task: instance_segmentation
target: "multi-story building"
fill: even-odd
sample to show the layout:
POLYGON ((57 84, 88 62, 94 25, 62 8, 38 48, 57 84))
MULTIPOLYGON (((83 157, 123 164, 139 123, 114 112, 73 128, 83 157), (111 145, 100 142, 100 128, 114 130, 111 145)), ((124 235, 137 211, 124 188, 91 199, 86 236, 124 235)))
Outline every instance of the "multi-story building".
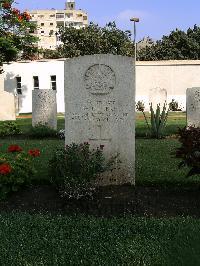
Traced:
POLYGON ((37 26, 37 30, 35 32, 31 32, 36 36, 39 37, 38 47, 46 49, 54 49, 61 44, 59 35, 58 33, 59 27, 67 27, 72 26, 78 29, 79 28, 84 27, 88 25, 88 16, 86 12, 80 9, 76 11, 75 0, 68 0, 65 4, 65 9, 61 10, 52 9, 50 10, 34 10, 30 11, 31 19, 37 26))

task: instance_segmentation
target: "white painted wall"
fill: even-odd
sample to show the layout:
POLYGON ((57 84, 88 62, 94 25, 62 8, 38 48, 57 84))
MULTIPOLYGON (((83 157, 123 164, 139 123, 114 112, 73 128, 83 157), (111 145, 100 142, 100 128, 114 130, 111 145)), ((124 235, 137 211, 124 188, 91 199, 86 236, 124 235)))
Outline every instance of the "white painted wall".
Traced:
MULTIPOLYGON (((143 100, 145 103, 146 108, 148 108, 149 100, 149 91, 157 87, 167 89, 168 101, 169 103, 173 98, 179 102, 185 110, 186 106, 186 89, 193 87, 200 87, 200 60, 192 60, 178 61, 173 61, 137 62, 136 71, 136 101, 143 100)), ((20 98, 20 112, 23 113, 32 112, 32 100, 33 80, 33 76, 39 76, 40 89, 50 89, 50 75, 57 75, 57 100, 58 112, 64 112, 64 59, 60 59, 58 60, 44 60, 24 62, 17 62, 9 64, 4 64, 4 70, 5 90, 14 93, 16 92, 16 83, 15 76, 22 76, 22 88, 23 94, 20 98)))
POLYGON ((32 100, 33 80, 33 76, 39 76, 39 83, 40 89, 50 89, 50 75, 56 75, 57 83, 57 94, 58 112, 64 112, 64 60, 46 60, 44 61, 20 62, 16 62, 9 64, 4 64, 3 69, 4 67, 5 92, 6 91, 16 94, 16 76, 21 76, 22 86, 22 95, 19 95, 20 109, 20 113, 25 113, 32 112, 32 100))
POLYGON ((149 91, 153 88, 159 87, 167 90, 167 101, 170 102, 174 97, 183 108, 184 111, 186 107, 186 89, 192 87, 200 87, 200 60, 186 60, 182 61, 176 60, 171 61, 167 61, 137 62, 137 73, 136 80, 137 84, 136 89, 136 101, 140 100, 144 101, 147 107, 149 103, 149 91))

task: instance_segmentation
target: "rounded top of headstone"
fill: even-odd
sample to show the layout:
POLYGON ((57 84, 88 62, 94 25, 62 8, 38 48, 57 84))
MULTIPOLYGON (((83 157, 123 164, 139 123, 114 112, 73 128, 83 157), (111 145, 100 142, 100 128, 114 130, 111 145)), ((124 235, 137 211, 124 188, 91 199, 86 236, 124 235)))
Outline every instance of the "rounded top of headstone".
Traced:
POLYGON ((84 78, 85 88, 89 90, 91 94, 95 94, 99 95, 108 94, 113 90, 116 84, 116 78, 115 73, 112 69, 112 68, 104 64, 94 64, 88 68, 85 74, 84 78))

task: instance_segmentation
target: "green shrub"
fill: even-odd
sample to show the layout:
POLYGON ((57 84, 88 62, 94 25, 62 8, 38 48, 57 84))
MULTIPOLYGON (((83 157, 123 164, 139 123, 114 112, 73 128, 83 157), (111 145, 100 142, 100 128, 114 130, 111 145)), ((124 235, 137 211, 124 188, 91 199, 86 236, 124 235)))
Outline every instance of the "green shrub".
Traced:
POLYGON ((9 136, 16 135, 21 133, 19 127, 16 123, 17 122, 9 121, 4 121, 0 122, 0 137, 9 136))
POLYGON ((45 124, 38 123, 37 125, 33 127, 33 125, 30 129, 28 133, 29 136, 33 138, 44 138, 53 137, 57 137, 57 131, 54 129, 49 127, 45 124))
POLYGON ((144 102, 142 101, 138 101, 136 104, 136 110, 139 111, 144 112, 145 108, 144 102))
POLYGON ((10 145, 8 148, 7 152, 0 151, 0 199, 2 199, 6 198, 7 194, 13 191, 15 191, 19 190, 22 186, 27 184, 30 183, 32 177, 35 173, 36 172, 35 168, 33 164, 33 158, 39 156, 41 152, 37 149, 29 150, 28 152, 24 152, 20 146, 16 145, 10 145))
POLYGON ((72 144, 63 148, 58 148, 55 152, 52 158, 49 163, 50 169, 51 182, 57 187, 62 196, 65 196, 69 198, 74 198, 78 199, 85 196, 92 196, 95 190, 95 186, 94 181, 97 175, 98 174, 107 170, 112 164, 112 158, 107 164, 103 154, 103 145, 96 149, 91 150, 89 143, 79 144, 72 143, 72 144))
POLYGON ((147 126, 148 128, 149 133, 152 138, 156 138, 158 139, 163 138, 168 115, 167 107, 166 106, 166 102, 164 105, 162 111, 160 108, 160 104, 157 104, 157 107, 155 113, 154 111, 151 102, 150 107, 150 123, 149 123, 144 111, 144 109, 138 107, 138 110, 142 112, 147 126))
POLYGON ((164 132, 168 115, 167 107, 166 106, 166 102, 164 105, 162 110, 161 112, 160 105, 158 104, 155 112, 155 114, 152 106, 152 102, 150 105, 151 119, 151 136, 154 138, 160 139, 161 138, 164 136, 164 132))
POLYGON ((191 126, 191 127, 186 128, 185 126, 183 129, 179 129, 179 136, 180 134, 179 140, 182 144, 181 147, 177 148, 176 151, 176 157, 182 159, 181 164, 180 162, 179 167, 186 166, 190 168, 191 168, 187 176, 191 176, 196 174, 200 174, 200 128, 198 127, 196 128, 191 126))
POLYGON ((176 99, 172 99, 172 100, 169 104, 169 111, 182 111, 182 110, 179 105, 177 101, 174 100, 176 99))

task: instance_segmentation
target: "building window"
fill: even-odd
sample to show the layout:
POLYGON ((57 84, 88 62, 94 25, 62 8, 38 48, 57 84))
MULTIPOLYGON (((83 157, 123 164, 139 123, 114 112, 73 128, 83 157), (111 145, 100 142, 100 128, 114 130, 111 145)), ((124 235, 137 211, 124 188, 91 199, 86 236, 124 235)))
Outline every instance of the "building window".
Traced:
POLYGON ((53 26, 53 23, 50 23, 50 26, 53 26))
POLYGON ((54 33, 54 31, 52 30, 50 30, 49 34, 50 38, 54 33))
POLYGON ((64 18, 64 13, 57 13, 56 16, 57 19, 61 19, 64 18))
POLYGON ((16 82, 17 94, 22 94, 21 83, 21 77, 19 76, 17 77, 16 78, 16 82))
POLYGON ((33 76, 33 85, 34 89, 39 89, 39 77, 37 76, 33 76))
POLYGON ((41 26, 44 26, 44 23, 41 23, 41 26))
POLYGON ((57 88, 56 79, 56 75, 52 75, 51 77, 50 75, 51 83, 51 89, 56 90, 57 88))
POLYGON ((38 18, 44 18, 44 15, 38 15, 38 18))
POLYGON ((41 31, 42 36, 44 33, 44 31, 41 31))
POLYGON ((52 14, 48 17, 52 18, 55 17, 55 14, 52 14))
POLYGON ((83 20, 87 20, 87 16, 83 16, 83 20))

